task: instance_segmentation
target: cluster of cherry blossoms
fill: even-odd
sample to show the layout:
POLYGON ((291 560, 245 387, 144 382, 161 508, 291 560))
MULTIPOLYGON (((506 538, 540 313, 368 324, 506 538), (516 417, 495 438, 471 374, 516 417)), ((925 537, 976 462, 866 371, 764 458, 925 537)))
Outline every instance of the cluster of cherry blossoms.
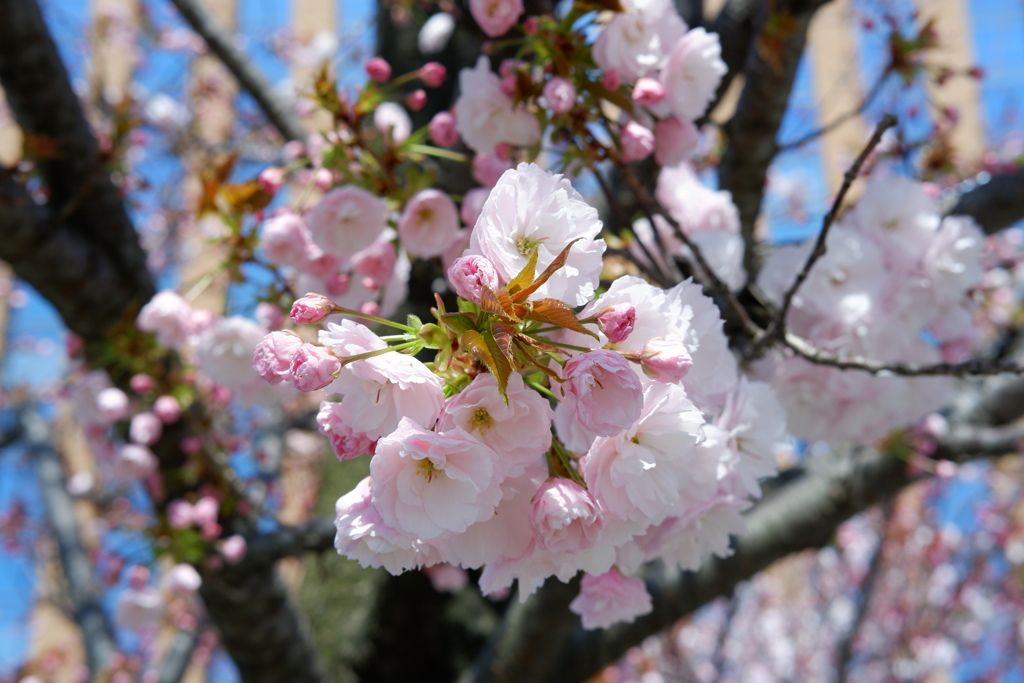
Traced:
MULTIPOLYGON (((976 344, 979 329, 975 321, 975 290, 981 282, 984 236, 971 218, 960 216, 943 217, 935 200, 922 185, 906 178, 894 177, 869 182, 861 201, 833 227, 827 238, 827 250, 795 297, 787 322, 788 328, 822 350, 843 357, 861 357, 887 362, 939 363, 960 361, 976 344)), ((790 432, 808 440, 871 442, 944 406, 951 395, 952 379, 947 376, 927 377, 873 376, 866 373, 845 371, 775 352, 759 366, 759 375, 775 387, 789 414, 790 432)), ((767 260, 757 282, 768 297, 778 304, 814 245, 780 246, 767 260)))
MULTIPOLYGON (((658 558, 672 565, 694 569, 710 554, 727 555, 730 535, 742 531, 741 512, 759 492, 757 480, 775 472, 775 449, 784 433, 784 412, 768 385, 742 378, 727 345, 717 308, 691 280, 664 291, 636 277, 621 277, 596 298, 604 248, 598 216, 565 179, 528 163, 503 173, 484 204, 466 250, 449 268, 448 278, 460 301, 457 313, 435 308, 436 323, 391 324, 403 333, 382 338, 353 319, 326 323, 314 344, 290 332, 273 332, 257 347, 253 365, 272 384, 289 380, 300 390, 324 389, 334 397, 322 403, 317 422, 341 459, 370 453, 370 476, 337 502, 337 551, 369 566, 382 566, 393 573, 444 563, 483 570, 479 585, 486 594, 502 593, 517 579, 523 600, 551 575, 565 581, 583 570, 582 594, 573 605, 588 627, 602 627, 649 611, 650 599, 635 573, 643 563, 658 558), (411 355, 427 347, 438 351, 428 364, 411 355)), ((361 316, 317 294, 296 301, 291 315, 296 322, 317 322, 333 311, 361 316)))

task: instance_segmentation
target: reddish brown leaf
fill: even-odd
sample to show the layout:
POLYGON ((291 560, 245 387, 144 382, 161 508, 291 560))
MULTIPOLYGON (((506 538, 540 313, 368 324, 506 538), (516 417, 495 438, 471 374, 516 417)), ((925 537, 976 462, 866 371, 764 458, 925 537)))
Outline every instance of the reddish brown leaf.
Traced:
POLYGON ((561 300, 547 298, 532 302, 532 310, 525 316, 529 320, 533 320, 558 326, 588 335, 599 340, 596 334, 582 325, 571 308, 561 300))
POLYGON ((528 264, 517 274, 507 286, 507 291, 513 295, 518 291, 530 285, 533 281, 537 263, 539 250, 535 247, 532 251, 528 264))
POLYGON ((565 265, 571 248, 576 242, 584 238, 577 238, 568 244, 537 278, 533 283, 521 290, 515 293, 512 297, 513 301, 520 303, 525 302, 529 296, 545 283, 552 275, 565 265))
POLYGON ((502 354, 493 337, 489 333, 485 336, 474 330, 470 330, 461 335, 461 346, 481 361, 496 378, 500 394, 507 406, 508 400, 506 391, 508 381, 512 368, 508 359, 502 354))
POLYGON ((502 355, 511 362, 513 357, 512 346, 512 342, 513 338, 516 334, 516 330, 511 326, 503 322, 494 322, 491 326, 491 333, 502 355))

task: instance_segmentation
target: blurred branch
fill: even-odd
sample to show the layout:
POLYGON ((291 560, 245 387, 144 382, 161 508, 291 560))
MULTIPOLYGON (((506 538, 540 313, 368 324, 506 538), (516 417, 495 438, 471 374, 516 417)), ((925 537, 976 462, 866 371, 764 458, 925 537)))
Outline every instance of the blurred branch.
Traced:
POLYGON ((175 634, 160 666, 158 683, 180 683, 188 669, 193 654, 198 643, 200 633, 198 628, 192 631, 180 630, 175 634))
POLYGON ((718 35, 721 46, 721 56, 727 69, 705 114, 697 122, 698 127, 707 122, 729 88, 736 76, 741 73, 753 43, 755 17, 761 0, 729 0, 720 11, 707 30, 718 35))
POLYGON ((1010 226, 1024 218, 1024 166, 1010 171, 995 174, 985 182, 979 184, 972 189, 961 194, 955 204, 949 211, 948 215, 967 215, 975 219, 986 234, 992 234, 1010 226))
POLYGON ((891 75, 895 73, 890 67, 883 70, 868 93, 856 108, 846 112, 830 122, 788 143, 782 143, 779 147, 779 152, 787 151, 798 148, 815 140, 836 129, 846 122, 862 114, 878 96, 891 75))
POLYGON ((280 559, 312 552, 317 553, 333 549, 336 530, 333 519, 325 517, 312 520, 300 526, 284 526, 273 531, 252 536, 247 539, 247 552, 241 563, 245 566, 262 566, 271 564, 280 559))
POLYGON ((271 85, 245 54, 234 43, 230 34, 222 28, 197 0, 170 0, 195 32, 203 38, 210 50, 225 66, 235 78, 243 90, 253 97, 269 121, 286 140, 305 140, 307 136, 305 129, 300 120, 276 94, 271 85))
POLYGON ((67 491, 63 468, 59 457, 50 443, 49 427, 38 413, 31 409, 25 409, 21 414, 25 437, 31 455, 37 465, 42 495, 53 530, 73 609, 73 616, 81 631, 88 666, 93 678, 97 677, 117 650, 111 627, 101 603, 101 590, 81 538, 73 502, 67 491))

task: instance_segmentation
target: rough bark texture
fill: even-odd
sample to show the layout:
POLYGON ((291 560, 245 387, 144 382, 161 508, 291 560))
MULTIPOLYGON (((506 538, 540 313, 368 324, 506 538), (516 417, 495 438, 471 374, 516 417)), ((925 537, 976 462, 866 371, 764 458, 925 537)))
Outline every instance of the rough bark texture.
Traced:
POLYGON ((770 11, 762 7, 754 37, 755 44, 749 51, 744 71, 745 85, 734 115, 725 128, 728 140, 719 171, 720 188, 730 191, 739 212, 746 249, 744 264, 750 279, 754 280, 758 271, 758 253, 753 247, 755 222, 760 212, 768 169, 778 150, 777 135, 790 97, 798 66, 804 51, 809 24, 814 14, 827 0, 791 0, 772 3, 770 11))

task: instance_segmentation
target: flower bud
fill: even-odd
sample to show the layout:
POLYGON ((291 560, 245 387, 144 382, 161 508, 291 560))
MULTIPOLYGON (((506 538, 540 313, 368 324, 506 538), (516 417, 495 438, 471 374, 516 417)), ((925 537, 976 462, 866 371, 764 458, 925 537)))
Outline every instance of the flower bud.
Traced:
POLYGON ((615 69, 609 69, 604 74, 602 78, 602 83, 604 87, 610 90, 617 90, 621 85, 621 78, 615 69))
POLYGON ((553 77, 545 85, 543 91, 543 96, 546 101, 548 106, 556 113, 566 113, 572 110, 576 101, 576 91, 572 82, 564 78, 558 77, 553 77))
POLYGON ((601 330, 608 338, 611 343, 619 343, 625 340, 634 329, 636 318, 635 307, 628 303, 619 303, 605 308, 598 316, 597 320, 601 330))
POLYGON ((258 182, 261 189, 270 194, 275 194, 283 184, 285 174, 282 168, 275 167, 270 167, 263 170, 258 177, 258 182))
POLYGON ((296 353, 291 365, 292 381, 294 387, 301 391, 308 392, 321 389, 331 383, 340 374, 342 367, 341 361, 329 351, 323 347, 308 343, 304 343, 296 353))
POLYGON ((424 89, 417 89, 406 96, 405 100, 408 107, 414 111, 419 111, 424 107, 427 101, 427 95, 424 89))
POLYGON ((381 57, 373 57, 367 64, 365 69, 370 78, 378 82, 384 82, 390 79, 392 71, 390 64, 381 57))
POLYGON ((647 128, 631 120, 623 129, 621 137, 622 155, 623 161, 629 163, 646 159, 654 150, 655 142, 653 133, 647 128))
POLYGON ((299 337, 290 331, 274 331, 265 336, 254 350, 253 366, 259 376, 272 385, 291 378, 291 363, 296 353, 303 343, 299 337))
POLYGON ((325 296, 308 292, 305 296, 295 301, 290 312, 291 319, 297 324, 308 324, 317 323, 335 311, 335 304, 325 296))
POLYGON ((692 359, 686 347, 682 343, 672 342, 658 338, 650 341, 646 344, 640 354, 640 361, 646 375, 655 380, 668 383, 673 383, 681 381, 693 365, 692 359))
POLYGON ((443 111, 438 113, 433 117, 428 125, 428 129, 430 136, 434 143, 442 147, 448 147, 453 145, 458 142, 459 137, 456 127, 455 117, 451 112, 443 111))
POLYGON ((440 86, 444 82, 446 75, 446 68, 441 64, 437 62, 429 62, 419 69, 419 77, 427 87, 435 88, 440 86))
POLYGON ((663 100, 666 95, 666 91, 662 83, 652 78, 646 77, 639 79, 636 83, 632 92, 632 99, 638 104, 649 107, 657 104, 663 100))
POLYGON ((174 396, 168 395, 163 395, 156 400, 153 407, 153 413, 165 424, 169 424, 177 421, 181 415, 181 408, 179 402, 174 396))

